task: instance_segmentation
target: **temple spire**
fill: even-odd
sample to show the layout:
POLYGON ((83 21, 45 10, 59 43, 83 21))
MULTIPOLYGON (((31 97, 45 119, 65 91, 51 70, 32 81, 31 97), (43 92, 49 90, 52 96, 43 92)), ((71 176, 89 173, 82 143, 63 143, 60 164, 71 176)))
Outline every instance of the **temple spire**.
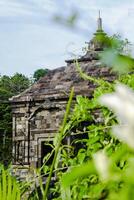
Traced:
POLYGON ((99 16, 97 22, 98 27, 97 27, 99 31, 102 31, 102 18, 100 16, 100 9, 99 11, 99 16))

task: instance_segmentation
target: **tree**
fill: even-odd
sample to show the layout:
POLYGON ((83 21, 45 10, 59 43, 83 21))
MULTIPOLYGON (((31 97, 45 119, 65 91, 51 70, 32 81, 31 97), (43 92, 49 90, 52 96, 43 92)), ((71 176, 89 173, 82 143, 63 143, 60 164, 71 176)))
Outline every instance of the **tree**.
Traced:
POLYGON ((10 84, 11 84, 10 86, 13 93, 13 95, 18 94, 22 92, 29 87, 31 83, 30 82, 29 78, 22 74, 18 73, 14 74, 10 79, 10 84))
POLYGON ((35 82, 39 80, 39 79, 47 74, 49 70, 47 68, 45 69, 41 68, 39 69, 38 69, 34 72, 33 77, 35 82))
POLYGON ((9 98, 22 92, 29 87, 31 83, 29 79, 30 78, 28 78, 22 74, 18 73, 17 73, 12 76, 8 76, 4 75, 5 76, 0 76, 0 162, 1 162, 7 165, 11 160, 12 147, 11 144, 12 122, 11 107, 9 102, 9 98))
POLYGON ((10 77, 11 76, 7 76, 5 75, 0 77, 0 100, 7 100, 12 96, 20 93, 26 89, 30 86, 30 82, 29 77, 28 79, 25 75, 18 73, 14 74, 14 75, 10 77))

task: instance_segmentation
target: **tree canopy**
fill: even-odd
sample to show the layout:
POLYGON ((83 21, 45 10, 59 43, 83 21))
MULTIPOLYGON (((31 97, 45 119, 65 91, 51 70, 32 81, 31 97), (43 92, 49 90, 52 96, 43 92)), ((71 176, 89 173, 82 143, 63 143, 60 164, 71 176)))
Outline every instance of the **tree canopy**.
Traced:
POLYGON ((24 75, 20 73, 17 73, 12 76, 8 76, 6 75, 0 76, 0 162, 3 162, 7 164, 11 159, 11 155, 12 151, 11 146, 12 126, 12 125, 11 106, 9 102, 9 98, 20 93, 29 87, 31 83, 30 79, 24 75))
POLYGON ((33 75, 34 81, 38 81, 39 79, 47 74, 49 70, 46 68, 45 69, 41 68, 39 69, 37 69, 34 73, 33 75))

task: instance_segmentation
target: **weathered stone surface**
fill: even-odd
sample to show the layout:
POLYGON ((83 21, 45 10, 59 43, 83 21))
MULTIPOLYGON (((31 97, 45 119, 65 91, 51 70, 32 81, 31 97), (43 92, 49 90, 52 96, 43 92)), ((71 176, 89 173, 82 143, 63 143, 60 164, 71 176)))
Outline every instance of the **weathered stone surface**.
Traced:
MULTIPOLYGON (((54 70, 49 71, 47 75, 46 76, 42 78, 30 88, 18 96, 13 97, 11 100, 12 102, 29 101, 29 100, 33 101, 39 101, 47 99, 60 99, 67 98, 71 89, 71 87, 75 87, 74 88, 76 95, 81 93, 87 95, 87 89, 91 94, 92 92, 92 84, 94 84, 82 79, 77 71, 76 67, 74 63, 71 63, 69 66, 65 67, 58 68, 54 70)), ((115 77, 116 76, 112 73, 110 68, 106 67, 96 67, 95 65, 97 61, 95 62, 86 62, 80 63, 80 64, 82 71, 89 75, 99 78, 102 77, 106 80, 112 81, 115 77)))
MULTIPOLYGON (((14 154, 19 154, 15 158, 14 163, 20 164, 19 162, 27 163, 29 164, 34 161, 38 166, 38 159, 41 163, 42 155, 41 156, 42 148, 42 142, 46 140, 47 137, 45 137, 46 134, 55 133, 59 128, 63 118, 65 110, 66 105, 71 88, 74 87, 75 95, 91 96, 96 86, 96 85, 91 82, 82 79, 76 69, 75 64, 71 63, 66 67, 56 69, 49 72, 46 76, 41 79, 30 88, 23 93, 18 96, 11 99, 11 101, 13 104, 13 112, 15 117, 14 124, 14 135, 19 137, 24 135, 24 144, 19 140, 14 139, 15 143, 13 149, 14 154), (25 102, 25 108, 24 103, 22 104, 19 102, 25 102), (35 141, 36 145, 33 145, 35 141), (16 103, 16 108, 14 107, 16 103), (23 107, 20 106, 23 105, 23 107)), ((94 60, 89 62, 81 62, 81 69, 87 74, 96 77, 102 77, 107 80, 112 81, 115 77, 109 68, 100 67, 96 67, 95 64, 96 63, 94 60)))
MULTIPOLYGON (((67 67, 62 67, 49 71, 47 75, 42 78, 25 91, 19 95, 15 96, 10 99, 13 109, 13 158, 14 156, 13 164, 21 166, 21 164, 29 166, 39 166, 42 162, 45 151, 43 145, 44 142, 52 141, 62 122, 70 92, 71 88, 74 87, 75 94, 74 99, 75 103, 75 95, 81 95, 91 97, 96 85, 89 81, 85 80, 81 78, 77 70, 73 60, 67 60, 67 67)), ((79 64, 83 72, 84 72, 88 75, 98 78, 104 78, 105 80, 112 81, 115 79, 115 75, 110 68, 101 65, 100 61, 98 59, 98 50, 92 49, 92 51, 87 52, 86 55, 78 59, 79 64)), ((88 45, 93 47, 93 45, 88 45)))

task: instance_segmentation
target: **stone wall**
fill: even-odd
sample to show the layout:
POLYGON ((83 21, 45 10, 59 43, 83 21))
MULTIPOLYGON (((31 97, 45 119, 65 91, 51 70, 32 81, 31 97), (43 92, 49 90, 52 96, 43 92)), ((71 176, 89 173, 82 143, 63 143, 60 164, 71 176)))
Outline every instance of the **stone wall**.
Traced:
MULTIPOLYGON (((74 63, 71 60, 67 67, 62 67, 48 72, 46 76, 41 79, 27 90, 19 95, 14 97, 11 99, 13 111, 13 157, 14 157, 13 161, 14 167, 20 169, 17 173, 19 174, 23 174, 27 173, 25 168, 23 173, 21 166, 36 167, 40 167, 43 159, 42 152, 42 143, 52 141, 59 128, 64 116, 66 106, 69 96, 71 88, 74 87, 74 102, 75 100, 75 96, 80 95, 84 96, 91 97, 94 90, 97 85, 92 82, 81 78, 78 72, 74 63)), ((88 75, 98 78, 100 77, 111 82, 115 79, 115 74, 111 72, 111 69, 104 66, 100 66, 100 62, 97 60, 91 60, 89 61, 83 61, 79 63, 82 70, 84 72, 88 75)))
POLYGON ((13 107, 13 158, 14 156, 13 163, 15 165, 31 165, 36 167, 40 165, 42 156, 41 153, 41 143, 44 141, 53 140, 53 139, 59 128, 63 118, 65 110, 66 104, 66 100, 63 100, 59 102, 54 101, 44 102, 32 102, 34 101, 25 102, 25 104, 16 104, 12 105, 13 107))

